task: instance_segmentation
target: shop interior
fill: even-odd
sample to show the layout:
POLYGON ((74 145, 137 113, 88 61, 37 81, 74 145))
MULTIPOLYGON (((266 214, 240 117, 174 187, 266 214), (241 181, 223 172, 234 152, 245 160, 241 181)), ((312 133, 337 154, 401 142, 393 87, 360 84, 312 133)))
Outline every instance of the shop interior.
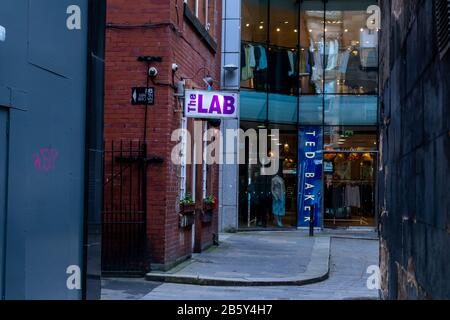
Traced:
MULTIPOLYGON (((250 164, 250 157, 248 143, 246 143, 246 164, 240 166, 239 228, 243 229, 264 228, 297 228, 297 222, 297 133, 295 128, 286 126, 281 128, 277 127, 280 131, 279 139, 269 134, 268 140, 268 144, 273 143, 279 147, 280 153, 280 163, 277 175, 267 176, 261 174, 261 164, 254 165, 250 164)), ((267 126, 250 123, 242 123, 242 129, 246 130, 251 128, 256 130, 265 128, 267 126)))
POLYGON ((377 153, 375 152, 377 148, 376 129, 371 127, 328 127, 325 131, 324 176, 324 202, 325 206, 324 219, 324 226, 330 228, 355 226, 353 227, 372 227, 376 226, 375 213, 375 181, 377 153))

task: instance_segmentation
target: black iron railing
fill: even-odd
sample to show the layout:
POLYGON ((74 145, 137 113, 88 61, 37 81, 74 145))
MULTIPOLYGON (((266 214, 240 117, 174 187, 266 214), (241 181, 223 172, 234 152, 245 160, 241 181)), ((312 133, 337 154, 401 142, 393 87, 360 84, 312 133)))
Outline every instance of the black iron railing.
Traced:
POLYGON ((102 234, 102 275, 118 276, 123 275, 142 275, 147 271, 146 246, 146 186, 147 182, 146 171, 146 144, 139 141, 117 142, 113 141, 105 143, 104 170, 103 229, 102 234))

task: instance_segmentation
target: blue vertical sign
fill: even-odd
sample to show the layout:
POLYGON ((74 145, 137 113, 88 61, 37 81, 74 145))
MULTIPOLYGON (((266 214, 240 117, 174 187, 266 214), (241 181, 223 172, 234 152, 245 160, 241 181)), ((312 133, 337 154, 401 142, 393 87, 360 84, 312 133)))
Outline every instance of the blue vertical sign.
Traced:
POLYGON ((309 227, 311 210, 314 206, 314 224, 316 228, 321 226, 322 185, 323 151, 323 131, 321 126, 310 126, 300 128, 299 137, 299 194, 298 201, 299 205, 298 216, 298 227, 309 227))

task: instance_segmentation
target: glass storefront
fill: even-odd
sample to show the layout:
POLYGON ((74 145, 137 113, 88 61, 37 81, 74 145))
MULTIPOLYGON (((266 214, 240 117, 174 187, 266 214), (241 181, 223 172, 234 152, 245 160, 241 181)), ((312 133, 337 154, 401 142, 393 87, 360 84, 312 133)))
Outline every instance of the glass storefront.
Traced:
MULTIPOLYGON (((275 139, 280 151, 280 162, 278 172, 274 175, 269 176, 261 175, 261 164, 250 164, 251 161, 247 161, 245 165, 240 165, 239 206, 239 222, 240 228, 293 228, 297 227, 297 148, 297 130, 295 126, 278 125, 266 127, 263 123, 242 122, 240 127, 244 130, 252 129, 256 130, 261 129, 270 129, 275 128, 279 130, 279 139, 269 134, 268 139, 272 140, 275 139)), ((259 155, 251 155, 249 145, 247 143, 245 151, 247 160, 254 159, 259 155)))
POLYGON ((241 89, 241 129, 271 128, 280 130, 281 170, 276 176, 260 176, 260 166, 254 164, 240 165, 240 189, 239 220, 241 228, 302 227, 307 225, 310 210, 315 210, 315 224, 319 227, 375 226, 375 183, 376 177, 378 105, 378 30, 371 28, 367 8, 377 1, 356 0, 242 0, 241 89))

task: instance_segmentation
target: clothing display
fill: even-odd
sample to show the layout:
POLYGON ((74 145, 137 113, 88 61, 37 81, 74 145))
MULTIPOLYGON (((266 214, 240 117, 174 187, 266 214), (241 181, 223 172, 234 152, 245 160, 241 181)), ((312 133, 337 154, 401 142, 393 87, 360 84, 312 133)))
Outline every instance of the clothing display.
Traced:
POLYGON ((258 45, 255 50, 255 54, 257 62, 257 69, 258 71, 267 69, 268 65, 267 60, 267 55, 266 50, 263 46, 259 45, 258 45))
POLYGON ((285 216, 285 200, 286 196, 285 183, 283 179, 279 176, 275 176, 272 180, 271 184, 272 198, 272 213, 277 216, 285 216))
POLYGON ((256 60, 254 54, 254 47, 249 45, 244 48, 245 65, 241 67, 241 79, 244 81, 248 80, 253 78, 254 74, 253 73, 253 68, 254 68, 256 64, 256 60))
POLYGON ((326 70, 331 71, 329 70, 333 70, 337 67, 338 63, 339 49, 339 44, 338 40, 333 40, 328 43, 328 58, 326 70))
POLYGON ((361 199, 360 190, 359 186, 346 185, 345 190, 345 199, 344 203, 346 207, 362 208, 361 207, 361 199))
POLYGON ((345 74, 347 71, 348 64, 350 56, 350 50, 345 50, 344 52, 340 54, 339 69, 340 73, 345 74))

